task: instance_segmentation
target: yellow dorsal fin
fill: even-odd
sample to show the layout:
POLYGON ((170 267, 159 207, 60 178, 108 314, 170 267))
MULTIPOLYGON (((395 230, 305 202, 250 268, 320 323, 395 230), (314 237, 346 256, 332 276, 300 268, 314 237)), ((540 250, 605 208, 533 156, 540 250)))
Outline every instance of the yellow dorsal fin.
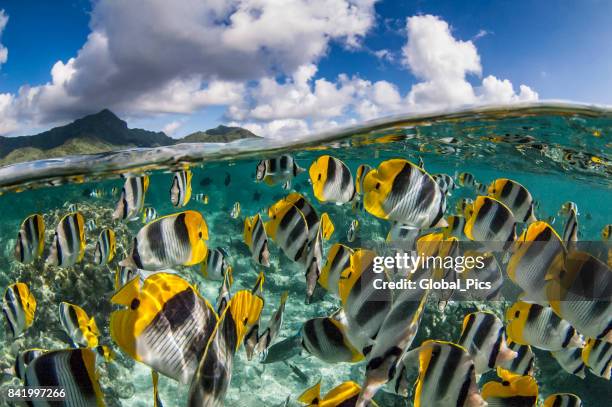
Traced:
POLYGON ((314 406, 318 405, 320 401, 321 381, 316 383, 316 384, 305 391, 298 397, 298 401, 304 404, 314 406))

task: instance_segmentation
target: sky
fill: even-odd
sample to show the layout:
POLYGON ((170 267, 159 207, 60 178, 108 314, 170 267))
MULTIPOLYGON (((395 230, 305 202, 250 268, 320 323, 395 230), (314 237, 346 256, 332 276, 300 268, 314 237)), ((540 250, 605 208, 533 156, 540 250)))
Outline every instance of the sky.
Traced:
POLYGON ((132 126, 163 131, 175 138, 222 124, 243 126, 262 136, 274 137, 323 131, 388 115, 453 109, 472 105, 557 100, 612 105, 612 2, 604 0, 556 0, 472 1, 280 0, 128 0, 72 0, 42 1, 0 0, 0 136, 31 135, 108 107, 132 126))

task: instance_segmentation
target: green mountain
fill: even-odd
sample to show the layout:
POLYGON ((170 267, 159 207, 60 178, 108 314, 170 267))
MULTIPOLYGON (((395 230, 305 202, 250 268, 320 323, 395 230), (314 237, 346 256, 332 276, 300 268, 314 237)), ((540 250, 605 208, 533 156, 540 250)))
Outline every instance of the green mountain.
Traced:
POLYGON ((259 138, 255 134, 248 130, 240 127, 234 127, 219 125, 218 127, 204 131, 205 132, 199 131, 188 135, 182 139, 181 139, 176 143, 195 142, 200 142, 221 143, 230 142, 236 140, 248 138, 259 138))
POLYGON ((127 124, 108 109, 104 109, 98 113, 86 116, 66 125, 54 128, 39 134, 30 136, 10 137, 0 136, 0 166, 20 162, 78 154, 91 154, 133 147, 151 147, 192 142, 226 142, 243 138, 258 137, 248 130, 237 127, 218 126, 217 128, 191 134, 182 139, 174 139, 161 132, 154 132, 136 128, 130 129, 127 124))

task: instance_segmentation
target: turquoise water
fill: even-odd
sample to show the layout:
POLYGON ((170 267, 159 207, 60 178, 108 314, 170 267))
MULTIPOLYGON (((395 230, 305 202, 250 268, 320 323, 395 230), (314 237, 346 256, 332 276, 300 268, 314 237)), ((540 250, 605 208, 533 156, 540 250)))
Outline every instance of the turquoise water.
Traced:
MULTIPOLYGON (((103 343, 112 344, 109 335, 110 298, 113 293, 113 273, 131 237, 144 225, 139 221, 126 224, 109 220, 118 196, 111 196, 113 186, 120 190, 124 181, 117 175, 123 172, 140 173, 143 169, 151 177, 145 206, 155 208, 159 216, 179 212, 170 203, 169 192, 176 164, 188 164, 193 173, 192 192, 209 195, 208 205, 193 198, 184 208, 201 212, 209 227, 208 247, 224 247, 229 254, 236 278, 232 291, 252 287, 261 268, 253 263, 242 239, 243 217, 267 212, 267 208, 290 192, 281 187, 254 182, 257 161, 289 152, 306 170, 316 158, 326 153, 344 161, 354 174, 359 165, 366 163, 375 167, 386 159, 402 157, 416 163, 421 158, 429 174, 470 172, 478 182, 488 184, 497 178, 511 178, 528 188, 537 203, 537 219, 554 219, 553 227, 561 234, 565 217, 557 214, 563 202, 574 201, 579 209, 579 240, 600 240, 601 227, 612 222, 612 112, 575 107, 543 106, 529 109, 477 111, 429 118, 399 118, 319 137, 315 143, 301 140, 236 142, 228 146, 196 146, 133 152, 115 156, 107 154, 87 158, 87 172, 83 171, 80 158, 0 169, 0 212, 5 215, 0 227, 2 245, 0 283, 3 288, 16 281, 27 282, 38 303, 33 326, 14 342, 6 331, 0 331, 0 368, 8 369, 18 351, 32 347, 55 349, 69 346, 63 341, 57 311, 60 300, 78 304, 96 319, 103 343), (87 233, 87 247, 84 262, 64 269, 47 267, 41 261, 25 266, 15 261, 12 253, 19 225, 25 217, 37 212, 45 215, 49 232, 60 215, 68 212, 67 206, 74 203, 84 215, 116 229, 119 251, 109 266, 93 266, 93 249, 100 229, 87 233), (241 215, 235 220, 229 215, 236 201, 241 204, 241 215), (105 197, 95 199, 88 194, 94 187, 105 191, 105 197), (67 182, 67 177, 82 176, 83 183, 67 182), (55 179, 67 183, 57 186, 45 186, 55 179)), ((321 378, 324 391, 349 379, 361 384, 366 363, 328 365, 303 351, 286 362, 262 365, 256 360, 248 361, 240 349, 226 400, 228 406, 281 406, 289 395, 291 405, 300 405, 295 398, 321 378)), ((289 261, 271 241, 271 267, 265 271, 263 322, 277 309, 282 291, 290 292, 279 341, 297 334, 305 319, 332 314, 340 302, 329 293, 310 305, 304 305, 305 284, 302 267, 289 261)), ((336 228, 331 240, 324 243, 324 254, 335 241, 363 248, 385 239, 389 224, 364 212, 354 212, 350 204, 341 206, 316 201, 306 171, 295 178, 290 188, 303 194, 319 212, 328 212, 336 228), (357 241, 347 243, 347 230, 352 219, 361 221, 357 241)), ((118 358, 109 365, 100 366, 101 381, 108 405, 141 406, 153 405, 149 369, 133 361, 115 346, 118 358)), ((536 376, 541 400, 554 392, 573 392, 581 397, 585 406, 606 406, 612 392, 610 382, 589 373, 584 380, 563 372, 548 352, 536 350, 536 376)), ((429 303, 413 347, 425 339, 457 340, 464 315, 477 309, 490 310, 502 317, 507 303, 451 302, 444 311, 429 303)), ((198 287, 205 298, 214 303, 221 283, 205 280, 197 267, 176 266, 177 273, 198 287)), ((159 394, 165 406, 185 405, 188 387, 162 376, 159 394)), ((477 197, 472 188, 456 188, 447 203, 447 215, 453 213, 458 199, 477 197)), ((406 400, 381 390, 375 399, 383 406, 406 406, 406 400)), ((43 259, 51 242, 47 237, 43 259)), ((495 375, 482 377, 481 385, 495 375)))

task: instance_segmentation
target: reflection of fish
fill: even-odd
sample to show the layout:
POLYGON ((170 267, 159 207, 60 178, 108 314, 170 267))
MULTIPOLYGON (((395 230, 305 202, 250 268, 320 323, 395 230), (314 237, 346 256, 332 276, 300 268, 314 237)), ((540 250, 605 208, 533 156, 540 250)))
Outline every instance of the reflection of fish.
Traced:
POLYGON ((189 210, 182 212, 165 216, 155 220, 142 227, 134 239, 130 254, 120 263, 121 266, 149 270, 160 270, 180 265, 194 265, 203 261, 207 251, 206 240, 208 240, 208 228, 204 219, 199 212, 189 210))
POLYGON ((419 374, 415 388, 414 407, 445 406, 459 406, 482 407, 486 406, 478 390, 474 370, 473 361, 465 349, 458 345, 448 342, 428 340, 421 345, 419 353, 419 374))
POLYGON ((149 276, 142 284, 139 279, 132 279, 111 298, 112 303, 127 307, 111 313, 110 324, 111 337, 120 348, 134 359, 143 363, 155 370, 182 383, 188 383, 196 370, 199 358, 217 322, 216 313, 210 304, 198 294, 195 288, 182 278, 174 274, 158 273, 149 276))
POLYGON ((90 318, 82 308, 74 304, 66 302, 61 302, 59 309, 60 322, 64 330, 68 335, 76 346, 80 346, 94 348, 98 345, 98 340, 100 333, 98 329, 94 317, 90 318))
POLYGON ((597 376, 606 379, 610 381, 612 369, 612 343, 607 341, 589 338, 582 352, 582 359, 591 372, 597 376))
POLYGON ((565 371, 569 373, 577 376, 583 379, 586 377, 586 366, 582 358, 582 348, 569 348, 558 351, 552 352, 551 351, 551 355, 556 359, 559 364, 565 371))
POLYGON ((269 267, 270 263, 269 260, 270 254, 268 248, 268 240, 262 219, 260 215, 257 214, 251 217, 246 217, 244 223, 243 237, 245 242, 249 248, 256 263, 263 265, 265 267, 269 267))
MULTIPOLYGON (((62 399, 61 404, 67 406, 105 406, 104 397, 99 384, 95 364, 95 353, 89 348, 58 350, 46 353, 33 360, 26 369, 26 375, 25 386, 33 388, 48 387, 56 387, 65 391, 65 398, 62 399)), ((40 405, 36 401, 34 405, 40 405)), ((58 402, 51 402, 50 405, 58 402)))
POLYGON ((540 305, 518 301, 506 310, 506 318, 508 322, 506 329, 507 334, 510 339, 515 342, 524 345, 530 345, 537 348, 545 350, 556 351, 573 347, 582 347, 584 342, 580 336, 572 326, 567 321, 563 320, 556 315, 550 307, 544 307, 540 305))
POLYGON ((259 161, 256 170, 256 182, 264 182, 269 185, 274 185, 278 183, 284 183, 288 188, 292 179, 305 170, 299 166, 291 155, 287 154, 284 154, 277 157, 259 161))
POLYGON ((136 218, 144 206, 145 195, 149 185, 149 177, 145 175, 143 176, 129 176, 126 180, 121 192, 121 194, 115 210, 113 214, 113 219, 132 220, 136 218))
POLYGON ((538 399, 538 386, 534 377, 530 376, 520 376, 504 370, 505 369, 498 369, 498 374, 503 382, 491 381, 486 383, 482 389, 482 396, 487 403, 492 406, 507 407, 513 407, 517 406, 524 407, 535 407, 538 399))
POLYGON ((316 159, 311 165, 309 169, 309 174, 315 197, 321 202, 331 202, 339 204, 350 202, 355 197, 355 187, 352 175, 349 169, 344 162, 327 154, 316 159))
POLYGON ((517 354, 508 348, 506 341, 504 330, 504 326, 501 320, 491 312, 485 312, 481 311, 468 314, 464 319, 461 337, 458 342, 459 345, 463 346, 474 359, 476 374, 482 374, 498 366, 503 362, 507 362, 515 358, 517 354))
POLYGON ((399 159, 393 159, 381 163, 378 168, 369 172, 366 176, 364 182, 364 208, 371 214, 379 218, 398 221, 418 228, 441 227, 446 226, 446 222, 443 217, 446 206, 446 199, 439 187, 431 176, 415 165, 405 160, 399 159))
POLYGON ((111 229, 107 228, 102 230, 99 236, 95 246, 94 255, 94 263, 100 265, 109 263, 113 259, 115 255, 116 245, 116 239, 114 231, 111 229))
POLYGON ((492 182, 488 188, 488 194, 506 205, 513 213, 518 222, 533 222, 536 220, 534 212, 534 202, 532 197, 528 190, 522 185, 515 181, 503 178, 501 178, 492 182))
POLYGON ((582 407, 583 405, 581 399, 577 396, 573 394, 567 393, 560 393, 558 394, 553 394, 548 396, 544 401, 543 407, 582 407))
POLYGON ((36 309, 36 300, 26 284, 20 282, 9 285, 5 291, 3 299, 2 311, 13 338, 17 338, 28 328, 32 325, 36 309))
POLYGON ((82 214, 78 212, 74 212, 64 216, 60 221, 56 227, 54 239, 52 243, 47 261, 50 264, 62 267, 74 265, 82 260, 85 252, 85 240, 84 219, 82 214))
POLYGON ((16 260, 25 264, 30 263, 42 255, 44 244, 45 223, 41 214, 34 214, 26 218, 21 225, 18 233, 14 251, 16 260))
POLYGON ((183 170, 174 173, 171 187, 170 192, 170 196, 171 202, 174 207, 181 207, 187 205, 191 197, 192 191, 191 183, 192 177, 192 172, 189 170, 183 170))

